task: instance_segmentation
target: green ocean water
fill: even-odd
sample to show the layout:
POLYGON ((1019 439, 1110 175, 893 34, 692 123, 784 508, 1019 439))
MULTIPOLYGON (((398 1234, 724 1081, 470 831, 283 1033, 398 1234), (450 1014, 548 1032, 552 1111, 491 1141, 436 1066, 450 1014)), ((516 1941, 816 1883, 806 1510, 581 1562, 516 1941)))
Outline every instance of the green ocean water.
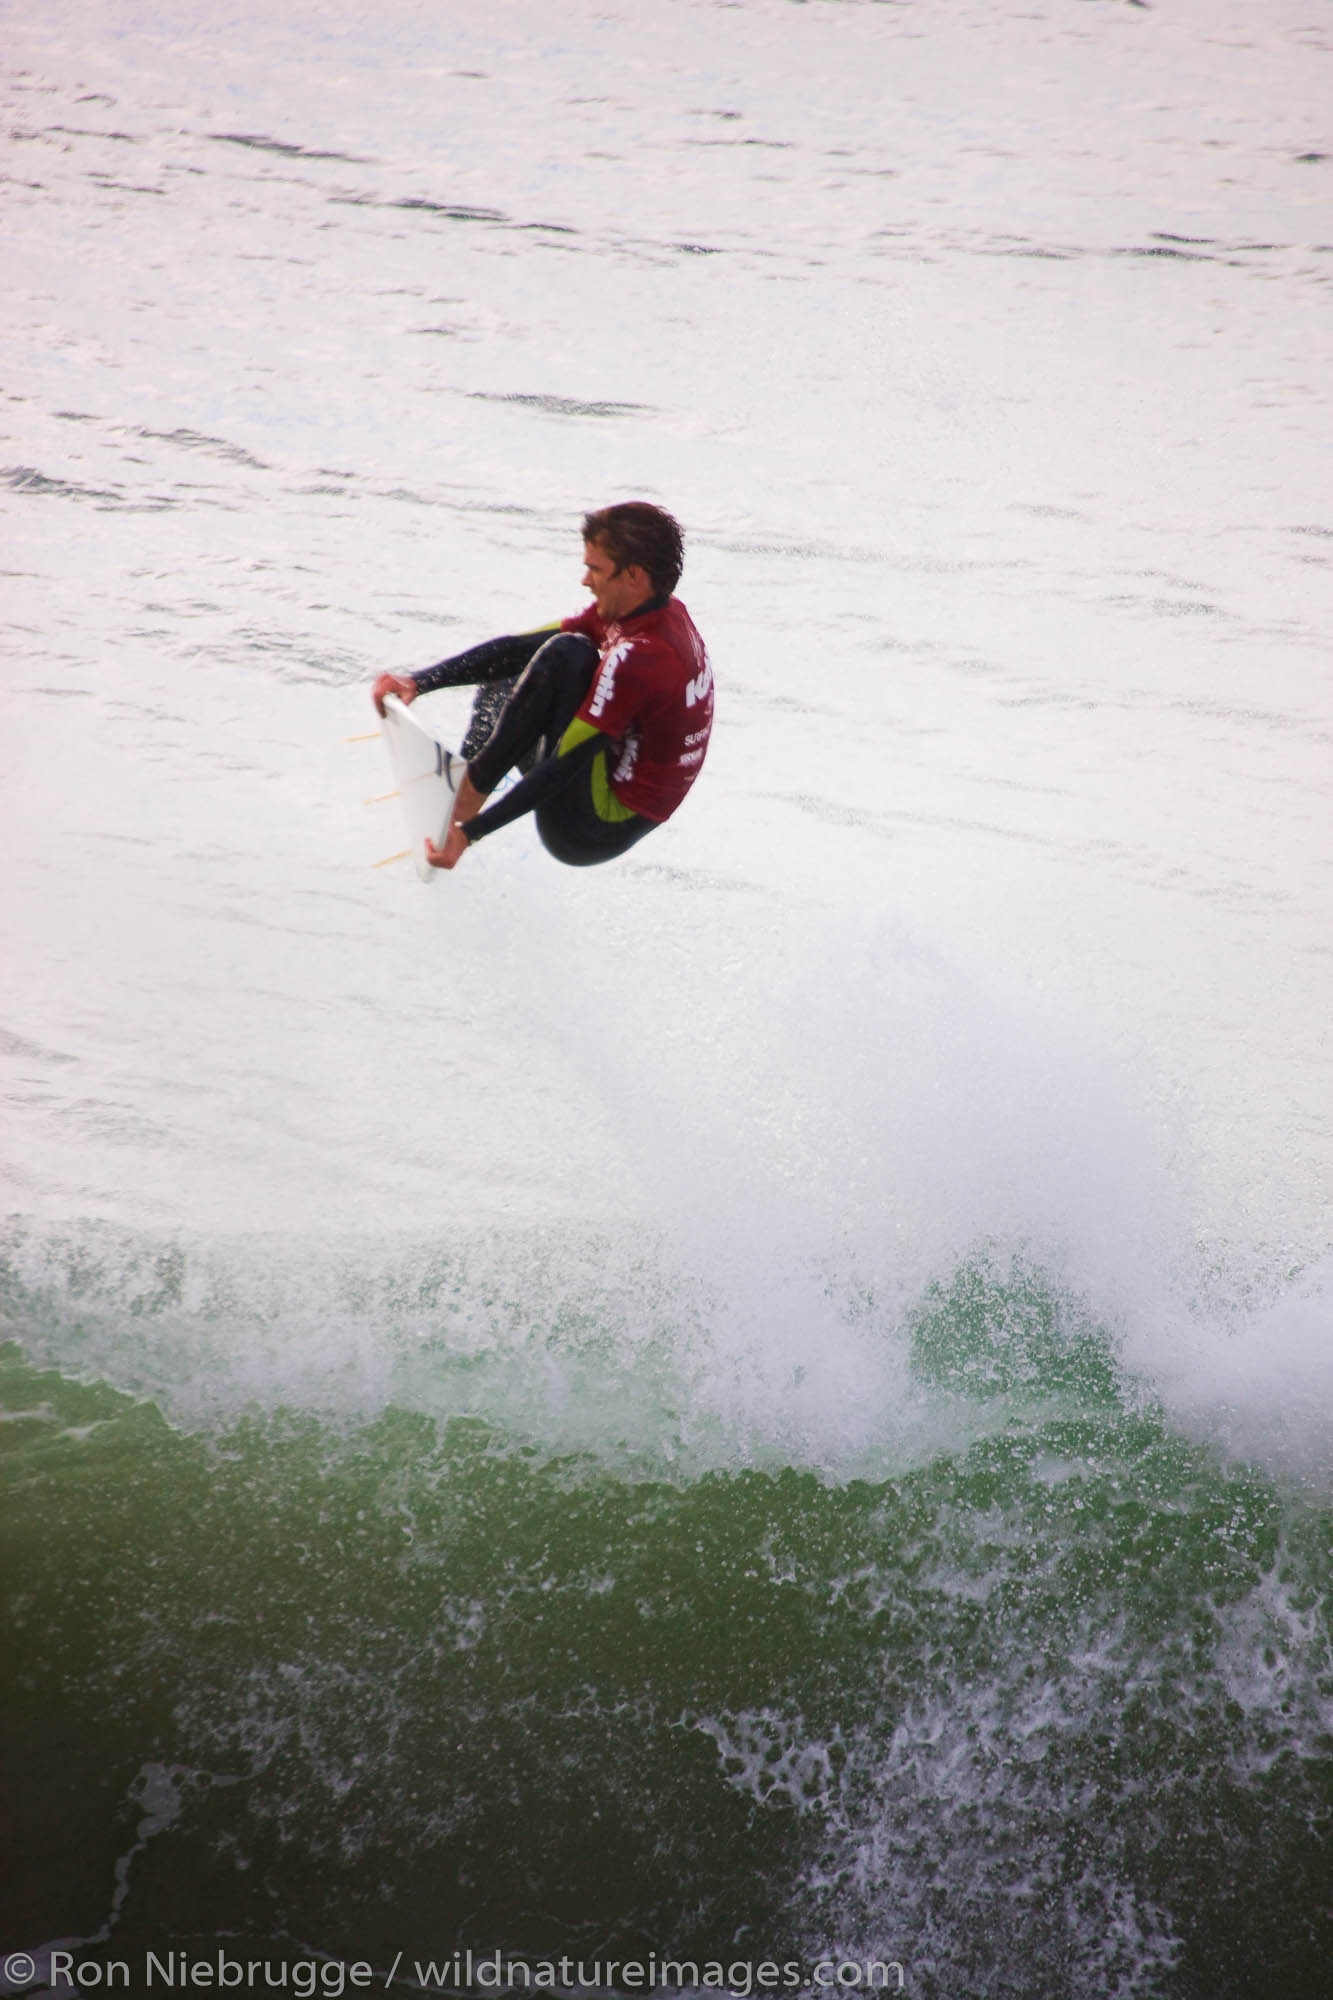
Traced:
MULTIPOLYGON (((799 1461, 668 1465, 607 1429, 608 1449, 561 1449, 531 1418, 466 1413, 477 1360, 439 1364, 435 1409, 389 1399, 371 1416, 259 1404, 207 1412, 108 1385, 105 1353, 179 1342, 188 1326, 188 1253, 161 1252, 116 1292, 91 1254, 38 1283, 17 1253, 7 1260, 4 1368, 5 1949, 33 1952, 72 1938, 85 1968, 170 1949, 365 1960, 412 1991, 411 1964, 461 1953, 740 1962, 895 1961, 920 1996, 1309 1995, 1326 1991, 1333 1936, 1329 1836, 1333 1826, 1333 1538, 1326 1500, 1183 1434, 1117 1360, 1114 1340, 1034 1262, 984 1249, 923 1292, 891 1331, 933 1436, 914 1461, 846 1477, 799 1461)), ((214 1298, 208 1337, 227 1341, 227 1309, 214 1298)))

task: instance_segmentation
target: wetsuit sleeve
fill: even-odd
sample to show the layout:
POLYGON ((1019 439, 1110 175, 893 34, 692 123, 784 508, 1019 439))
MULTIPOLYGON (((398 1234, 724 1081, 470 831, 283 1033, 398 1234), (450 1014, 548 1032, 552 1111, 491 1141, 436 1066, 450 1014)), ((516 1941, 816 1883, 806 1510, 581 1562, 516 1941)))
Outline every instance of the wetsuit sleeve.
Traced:
POLYGON ((495 638, 412 674, 418 693, 427 693, 444 687, 487 683, 520 674, 537 650, 560 626, 558 622, 533 632, 495 638))
POLYGON ((560 791, 591 763, 599 750, 607 746, 609 740, 603 733, 576 719, 568 728, 557 751, 537 764, 494 805, 485 808, 471 819, 460 823, 470 845, 530 812, 560 791))

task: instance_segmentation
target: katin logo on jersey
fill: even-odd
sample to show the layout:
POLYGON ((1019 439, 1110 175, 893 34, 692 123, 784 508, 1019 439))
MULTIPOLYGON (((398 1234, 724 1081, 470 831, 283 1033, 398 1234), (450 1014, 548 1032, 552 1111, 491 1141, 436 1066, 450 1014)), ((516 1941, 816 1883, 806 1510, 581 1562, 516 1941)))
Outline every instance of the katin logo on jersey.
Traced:
POLYGON ((633 641, 623 640, 612 647, 603 658, 595 691, 589 707, 589 717, 599 719, 612 696, 616 670, 630 652, 633 641))
POLYGON ((685 694, 686 708, 692 708, 706 697, 711 689, 713 680, 711 663, 706 657, 701 672, 687 683, 685 694))

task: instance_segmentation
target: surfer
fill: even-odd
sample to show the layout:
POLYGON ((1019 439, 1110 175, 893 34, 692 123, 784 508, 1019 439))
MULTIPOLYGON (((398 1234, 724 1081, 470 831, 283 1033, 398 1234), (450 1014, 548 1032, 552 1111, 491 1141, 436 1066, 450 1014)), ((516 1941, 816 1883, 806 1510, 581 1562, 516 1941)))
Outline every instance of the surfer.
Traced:
POLYGON ((703 642, 684 606, 673 595, 683 567, 683 537, 675 518, 650 502, 617 503, 584 516, 584 582, 593 603, 556 627, 490 640, 410 676, 384 673, 375 681, 371 696, 380 715, 390 692, 409 705, 418 695, 448 686, 477 685, 478 692, 461 753, 467 764, 442 847, 425 841, 430 866, 451 870, 475 842, 532 810, 542 842, 557 860, 574 866, 599 863, 622 853, 678 809, 703 764, 713 717, 712 671, 703 642), (487 797, 515 765, 524 774, 501 800, 488 808, 487 797))

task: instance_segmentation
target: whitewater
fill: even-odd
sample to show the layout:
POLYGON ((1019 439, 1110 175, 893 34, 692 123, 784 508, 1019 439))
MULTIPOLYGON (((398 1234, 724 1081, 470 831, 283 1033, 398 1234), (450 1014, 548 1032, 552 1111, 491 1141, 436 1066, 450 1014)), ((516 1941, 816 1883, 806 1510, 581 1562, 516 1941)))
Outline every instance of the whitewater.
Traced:
MULTIPOLYGON (((457 6, 98 4, 1 4, 6 298, 0 321, 5 954, 0 974, 6 1772, 0 1992, 42 1991, 147 1954, 371 1967, 380 1990, 481 1990, 410 1968, 526 1959, 746 1965, 893 1964, 926 2000, 1311 1994, 1328 1975, 1333 1801, 1332 457, 1333 25, 1324 1, 894 5, 848 0, 457 6), (719 707, 707 768, 680 815, 611 867, 562 871, 523 822, 426 887, 405 862, 369 682, 581 608, 581 513, 626 496, 669 505, 688 533, 682 597, 711 648, 719 707)), ((449 692, 419 710, 457 741, 467 697, 449 692)))

